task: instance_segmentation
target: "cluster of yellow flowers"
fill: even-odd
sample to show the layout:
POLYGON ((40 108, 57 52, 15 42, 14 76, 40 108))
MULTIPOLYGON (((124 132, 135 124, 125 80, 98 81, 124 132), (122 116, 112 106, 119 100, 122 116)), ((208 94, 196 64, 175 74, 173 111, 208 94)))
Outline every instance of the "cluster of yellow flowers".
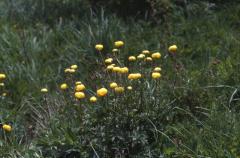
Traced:
POLYGON ((8 94, 5 92, 4 91, 5 84, 4 81, 6 78, 6 74, 2 73, 0 73, 0 92, 3 91, 1 95, 4 97, 8 94))
MULTIPOLYGON (((103 60, 106 66, 106 70, 113 73, 116 79, 118 78, 120 79, 124 78, 125 80, 124 84, 119 84, 116 82, 112 82, 109 84, 109 88, 113 90, 116 93, 122 93, 126 90, 131 90, 134 88, 131 86, 121 86, 127 83, 127 80, 132 81, 137 80, 144 77, 141 73, 137 72, 138 73, 130 73, 129 74, 130 70, 128 67, 120 65, 118 60, 114 55, 113 57, 109 57, 103 60), (116 60, 120 66, 116 66, 118 65, 114 63, 116 60), (127 76, 123 76, 120 74, 127 74, 127 76)), ((74 97, 78 100, 80 100, 85 98, 88 96, 85 94, 86 86, 80 81, 76 81, 74 87, 70 86, 66 83, 62 83, 59 88, 63 91, 69 90, 74 90, 74 97)), ((148 50, 143 50, 141 53, 135 56, 129 56, 128 59, 129 62, 133 62, 138 60, 148 62, 152 62, 153 60, 157 60, 161 58, 161 53, 159 52, 154 52, 152 53, 148 50), (143 59, 145 60, 140 60, 143 59)), ((107 88, 103 87, 96 90, 95 96, 93 95, 89 97, 89 101, 93 103, 97 102, 98 98, 104 97, 109 94, 109 90, 107 88)), ((157 79, 161 78, 161 67, 156 67, 152 70, 151 77, 153 79, 157 79)), ((111 51, 114 53, 120 52, 120 49, 124 46, 124 42, 122 41, 117 41, 113 43, 115 48, 111 51)), ((64 72, 67 73, 73 73, 77 71, 78 67, 77 65, 71 65, 71 66, 65 69, 64 72)), ((96 46, 95 44, 95 48, 100 54, 104 48, 105 47, 101 44, 97 44, 96 46)), ((170 53, 174 53, 178 50, 176 45, 171 45, 168 50, 170 53)), ((42 87, 41 92, 45 93, 49 92, 47 88, 43 88, 42 87)))

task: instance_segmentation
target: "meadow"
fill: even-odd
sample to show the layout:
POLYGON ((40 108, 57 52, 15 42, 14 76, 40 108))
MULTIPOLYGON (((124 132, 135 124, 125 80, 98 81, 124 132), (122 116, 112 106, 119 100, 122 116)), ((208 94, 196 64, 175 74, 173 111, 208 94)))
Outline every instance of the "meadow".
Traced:
MULTIPOLYGON (((70 1, 54 0, 44 1, 44 5, 32 0, 14 0, 8 1, 2 0, 0 6, 0 71, 0 157, 7 158, 86 158, 129 158, 155 157, 204 158, 240 158, 240 95, 239 91, 240 75, 240 29, 240 3, 233 1, 229 3, 220 2, 212 3, 205 1, 191 1, 184 7, 168 3, 161 10, 161 14, 170 6, 171 10, 161 18, 153 16, 149 18, 141 14, 137 16, 127 16, 112 12, 104 8, 96 9, 88 8, 85 0, 74 0, 75 4, 81 3, 78 8, 70 1), (58 5, 55 10, 49 11, 55 1, 58 5)), ((115 4, 110 0, 108 5, 115 4)), ((159 0, 160 4, 165 1, 159 0)))

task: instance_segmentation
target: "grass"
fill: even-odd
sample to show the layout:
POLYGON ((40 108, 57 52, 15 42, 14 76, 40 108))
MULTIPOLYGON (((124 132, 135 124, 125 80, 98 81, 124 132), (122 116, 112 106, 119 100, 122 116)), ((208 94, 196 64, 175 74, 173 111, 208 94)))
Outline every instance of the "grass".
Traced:
POLYGON ((175 12, 164 25, 153 25, 144 21, 135 21, 131 19, 124 21, 113 15, 105 15, 104 10, 99 14, 91 12, 86 18, 56 20, 54 24, 50 26, 40 21, 22 20, 8 20, 2 12, 0 31, 0 71, 7 74, 6 87, 7 97, 0 97, 0 122, 12 124, 13 130, 10 134, 0 130, 0 157, 142 157, 238 157, 240 153, 239 146, 240 142, 239 105, 239 54, 240 46, 238 25, 239 17, 239 5, 224 5, 220 10, 206 7, 207 2, 196 5, 194 3, 187 8, 188 14, 187 18, 178 7, 175 12), (143 78, 135 82, 130 82, 124 77, 109 76, 104 71, 105 67, 99 54, 94 47, 98 42, 104 45, 103 59, 112 56, 111 51, 115 40, 123 40, 125 44, 117 58, 124 65, 129 67, 130 72, 139 72, 145 74, 143 78), (109 89, 108 83, 115 81, 125 87, 130 84, 133 86, 133 91, 126 91, 121 96, 109 91, 108 98, 100 98, 95 105, 86 100, 77 102, 73 97, 72 91, 62 92, 59 88, 60 83, 67 82, 73 89, 73 81, 81 80, 87 87, 86 93, 87 97, 94 95, 97 89, 103 86, 109 89), (150 77, 153 66, 144 63, 142 67, 137 64, 128 63, 127 57, 131 55, 136 55, 148 48, 151 52, 160 51, 163 57, 154 64, 162 67, 162 77, 158 83, 150 77), (167 50, 170 44, 178 44, 176 62, 168 55, 167 50), (73 64, 78 64, 78 71, 70 77, 64 73, 64 69, 73 64), (39 90, 44 87, 48 87, 49 93, 43 95, 39 90), (179 69, 175 71, 174 62, 178 65, 179 69))

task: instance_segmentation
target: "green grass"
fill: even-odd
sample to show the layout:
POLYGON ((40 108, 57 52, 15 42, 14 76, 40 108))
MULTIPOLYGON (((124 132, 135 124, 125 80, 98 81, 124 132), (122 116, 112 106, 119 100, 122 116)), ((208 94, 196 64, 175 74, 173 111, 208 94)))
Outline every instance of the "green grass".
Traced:
MULTIPOLYGON (((0 157, 7 157, 97 157, 225 157, 234 158, 240 155, 239 146, 240 142, 239 91, 240 76, 239 69, 240 32, 238 28, 240 18, 239 11, 240 5, 225 5, 218 9, 207 8, 205 3, 197 4, 193 3, 187 7, 188 16, 186 18, 180 8, 175 8, 176 10, 163 25, 154 25, 144 21, 136 21, 131 18, 125 21, 113 15, 105 15, 104 11, 97 14, 92 12, 81 18, 57 20, 50 26, 40 21, 28 19, 8 20, 3 10, 0 29, 0 72, 7 73, 6 87, 7 97, 0 97, 0 122, 10 122, 14 128, 10 134, 0 130, 0 157), (94 106, 86 101, 82 103, 75 102, 68 93, 64 93, 59 90, 59 85, 67 79, 63 69, 75 63, 79 66, 79 70, 74 76, 74 80, 81 80, 89 89, 86 94, 94 94, 96 88, 107 85, 111 80, 116 80, 120 83, 126 81, 117 79, 109 80, 103 70, 101 57, 94 47, 97 43, 104 43, 103 58, 111 56, 111 51, 115 40, 123 40, 126 44, 121 52, 120 57, 124 64, 140 72, 138 64, 134 66, 127 62, 127 56, 132 55, 137 55, 144 49, 161 52, 162 58, 158 63, 162 68, 162 77, 159 84, 146 77, 137 83, 132 83, 135 90, 122 96, 109 95, 108 99, 101 99, 94 106), (177 63, 182 66, 180 70, 176 72, 173 67, 173 61, 167 53, 167 47, 172 44, 178 44, 177 63), (40 92, 41 87, 48 87, 49 93, 44 97, 40 92)), ((143 72, 147 77, 151 71, 151 66, 146 66, 143 72)))

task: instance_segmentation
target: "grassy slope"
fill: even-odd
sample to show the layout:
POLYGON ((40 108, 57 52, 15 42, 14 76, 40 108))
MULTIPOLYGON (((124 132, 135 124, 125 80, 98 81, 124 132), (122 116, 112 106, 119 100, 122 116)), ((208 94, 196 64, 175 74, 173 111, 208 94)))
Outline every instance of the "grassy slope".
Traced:
MULTIPOLYGON (((175 42, 179 47, 179 61, 184 65, 185 71, 178 77, 179 83, 175 89, 171 89, 171 84, 174 73, 169 62, 169 58, 163 59, 163 78, 161 94, 162 104, 174 101, 172 105, 177 111, 173 110, 169 117, 174 120, 169 123, 165 119, 161 125, 155 117, 159 114, 154 113, 148 117, 158 127, 155 133, 158 137, 154 143, 144 143, 145 139, 149 139, 148 128, 154 130, 150 123, 143 127, 143 131, 137 132, 137 139, 147 146, 137 153, 132 152, 131 155, 139 155, 148 154, 154 157, 165 151, 165 155, 174 153, 180 157, 184 155, 197 157, 197 155, 216 157, 232 157, 240 155, 238 147, 240 135, 238 91, 240 78, 239 73, 239 52, 240 48, 239 33, 239 5, 233 6, 226 6, 218 10, 207 10, 203 12, 201 7, 197 5, 192 5, 188 7, 189 17, 181 16, 181 10, 170 18, 167 26, 152 26, 143 22, 137 22, 131 21, 126 24, 117 18, 104 15, 92 15, 86 19, 60 23, 50 27, 40 23, 25 25, 21 25, 2 20, 0 28, 0 70, 8 75, 7 86, 9 97, 0 100, 1 104, 0 121, 5 122, 13 122, 14 130, 9 139, 0 139, 0 153, 6 157, 9 153, 12 157, 19 155, 29 157, 46 154, 51 157, 68 153, 80 152, 84 155, 94 151, 89 145, 84 145, 84 140, 78 130, 70 127, 76 127, 80 122, 74 120, 69 112, 63 114, 53 110, 52 117, 47 117, 47 112, 39 108, 42 103, 39 89, 44 86, 48 86, 50 90, 49 101, 52 105, 59 107, 65 107, 66 105, 55 91, 60 83, 64 81, 63 70, 66 66, 77 63, 80 67, 80 71, 76 76, 86 83, 92 75, 100 58, 94 50, 94 45, 99 42, 104 44, 106 52, 110 52, 114 41, 118 39, 124 40, 126 44, 122 57, 126 57, 131 54, 136 54, 143 49, 160 50, 164 56, 169 45, 175 42), (180 144, 174 145, 158 132, 162 130, 180 144), (47 128, 37 127, 32 118, 39 120, 39 115, 47 119, 38 121, 47 128), (218 60, 220 64, 212 64, 218 60), (32 131, 30 124, 34 126, 32 131)), ((96 135, 96 150, 101 156, 105 155, 100 146, 108 145, 98 140, 104 137, 96 135)), ((125 131, 112 127, 111 133, 106 126, 102 133, 110 133, 109 137, 125 131)), ((115 121, 123 120, 127 118, 123 115, 117 117, 115 121)), ((94 119, 86 123, 94 127, 94 119)), ((93 137, 93 135, 84 133, 83 137, 93 137)), ((127 142, 129 138, 125 137, 123 142, 127 142)), ((94 87, 94 82, 89 85, 94 87)), ((135 122, 139 121, 135 116, 135 122)), ((91 127, 85 131, 91 131, 91 127)), ((95 116, 94 112, 91 116, 95 116)))

